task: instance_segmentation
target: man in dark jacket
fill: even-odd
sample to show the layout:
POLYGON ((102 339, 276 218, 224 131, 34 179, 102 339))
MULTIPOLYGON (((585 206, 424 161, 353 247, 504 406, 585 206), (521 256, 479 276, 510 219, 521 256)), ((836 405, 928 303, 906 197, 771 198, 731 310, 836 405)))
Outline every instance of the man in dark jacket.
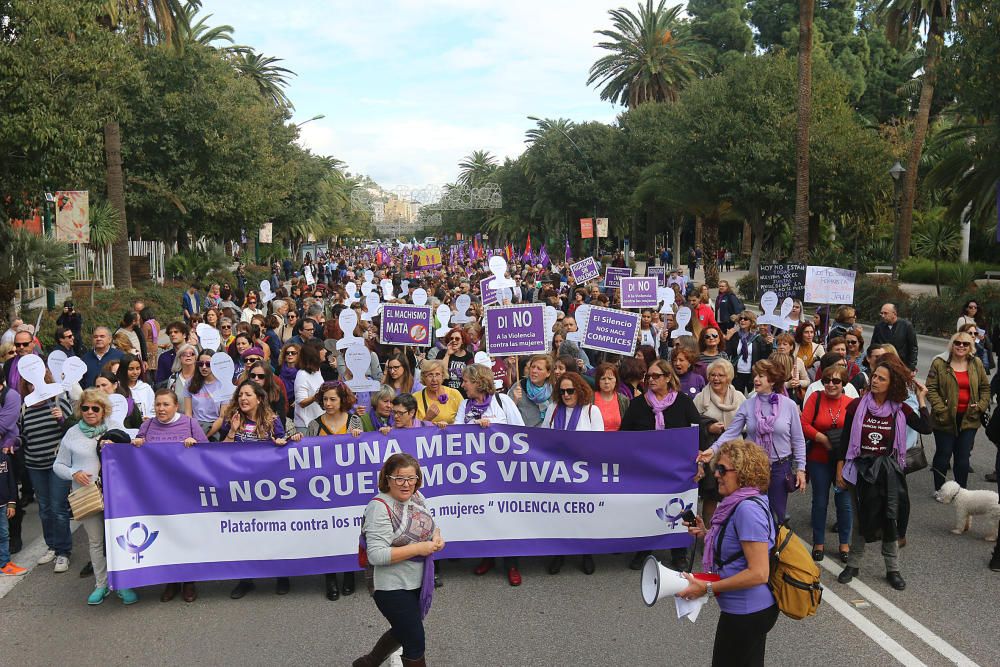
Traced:
POLYGON ((742 312, 746 309, 739 298, 732 292, 728 281, 720 280, 718 286, 718 295, 716 299, 716 319, 724 334, 736 324, 731 320, 732 316, 742 312))
POLYGON ((895 304, 885 303, 880 310, 882 321, 875 325, 871 342, 872 346, 883 344, 892 344, 896 349, 900 358, 912 371, 916 371, 918 358, 918 344, 915 332, 911 323, 904 319, 899 318, 895 304))

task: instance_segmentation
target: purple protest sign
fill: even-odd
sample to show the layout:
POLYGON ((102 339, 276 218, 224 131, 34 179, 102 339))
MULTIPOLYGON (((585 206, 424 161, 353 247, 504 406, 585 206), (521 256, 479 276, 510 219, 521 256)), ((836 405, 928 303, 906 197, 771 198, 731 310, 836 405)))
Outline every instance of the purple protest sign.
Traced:
POLYGON ((571 265, 570 267, 572 275, 577 285, 582 285, 588 281, 600 277, 600 271, 598 263, 594 257, 588 257, 571 265))
POLYGON ((208 443, 185 449, 181 443, 149 443, 140 448, 114 444, 102 450, 109 579, 112 589, 184 581, 308 575, 357 570, 358 537, 366 504, 377 492, 377 477, 383 461, 395 452, 407 452, 421 461, 424 494, 447 545, 441 557, 472 558, 499 556, 626 552, 688 546, 691 542, 680 516, 696 503, 697 428, 625 433, 583 432, 503 426, 483 429, 477 425, 392 430, 388 435, 369 431, 356 440, 351 435, 310 438, 278 448, 269 443, 208 443))
POLYGON ((492 289, 487 286, 494 278, 493 274, 489 277, 481 279, 480 284, 480 289, 482 304, 484 306, 499 303, 499 290, 492 289))
POLYGON ((630 277, 632 274, 632 269, 623 267, 608 267, 605 272, 605 287, 610 288, 618 288, 620 285, 620 279, 624 277, 630 277))
POLYGON ((621 303, 621 308, 655 308, 659 305, 656 292, 658 283, 656 277, 624 277, 620 279, 621 303))
POLYGON ((431 307, 405 304, 392 304, 386 303, 382 305, 380 331, 380 342, 385 345, 420 346, 429 346, 432 323, 431 307))
POLYGON ((637 313, 600 307, 592 307, 583 339, 582 346, 593 349, 629 356, 634 354, 641 316, 637 313))
POLYGON ((666 266, 653 266, 651 265, 646 267, 646 276, 651 277, 656 277, 658 281, 658 286, 662 287, 666 286, 666 266))
POLYGON ((522 305, 492 306, 486 308, 484 319, 484 338, 486 342, 486 350, 492 357, 545 353, 547 349, 544 320, 544 304, 523 304, 522 305))

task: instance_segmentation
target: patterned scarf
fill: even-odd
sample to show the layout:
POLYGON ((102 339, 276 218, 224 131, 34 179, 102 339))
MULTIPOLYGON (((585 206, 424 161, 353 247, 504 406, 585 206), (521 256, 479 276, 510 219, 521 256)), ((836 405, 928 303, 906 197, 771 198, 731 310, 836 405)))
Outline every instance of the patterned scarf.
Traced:
POLYGON ((750 344, 752 332, 745 332, 741 330, 736 333, 739 337, 739 356, 744 362, 748 361, 750 352, 750 344))
POLYGON ((525 394, 529 400, 537 405, 541 405, 546 403, 550 400, 552 392, 552 387, 547 381, 540 387, 535 385, 529 380, 525 379, 525 394))
POLYGON ((475 423, 481 420, 491 405, 493 398, 493 394, 487 394, 485 398, 482 402, 478 402, 472 399, 467 399, 465 418, 465 424, 475 423))
POLYGON ((677 398, 678 392, 674 391, 669 391, 663 399, 658 399, 652 390, 647 390, 644 396, 647 402, 654 412, 655 416, 655 430, 664 430, 665 426, 664 415, 664 411, 672 405, 677 398))
POLYGON ((777 393, 773 393, 767 395, 757 394, 754 399, 755 403, 754 407, 757 425, 757 444, 761 446, 765 452, 771 453, 774 449, 773 440, 774 425, 778 415, 779 411, 778 407, 779 397, 777 393), (765 400, 770 406, 770 415, 764 415, 761 408, 765 400))

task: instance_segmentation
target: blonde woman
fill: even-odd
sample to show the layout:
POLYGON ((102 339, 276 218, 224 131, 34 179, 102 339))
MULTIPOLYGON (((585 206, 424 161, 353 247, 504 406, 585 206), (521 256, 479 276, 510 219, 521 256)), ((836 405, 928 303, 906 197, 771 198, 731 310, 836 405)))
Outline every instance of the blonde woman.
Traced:
MULTIPOLYGON (((732 384, 735 373, 733 365, 727 360, 720 359, 710 363, 707 369, 708 383, 694 399, 695 407, 702 416, 714 420, 707 428, 708 436, 707 443, 714 443, 731 423, 737 411, 746 399, 743 393, 735 389, 732 384)), ((703 471, 704 475, 699 482, 699 493, 703 500, 703 516, 705 521, 710 523, 716 506, 720 499, 715 478, 707 467, 703 471)))
POLYGON ((420 378, 425 388, 413 395, 417 402, 417 419, 432 422, 439 426, 445 426, 454 422, 459 408, 463 400, 462 394, 458 390, 445 385, 443 385, 449 369, 443 360, 427 360, 422 363, 420 378))

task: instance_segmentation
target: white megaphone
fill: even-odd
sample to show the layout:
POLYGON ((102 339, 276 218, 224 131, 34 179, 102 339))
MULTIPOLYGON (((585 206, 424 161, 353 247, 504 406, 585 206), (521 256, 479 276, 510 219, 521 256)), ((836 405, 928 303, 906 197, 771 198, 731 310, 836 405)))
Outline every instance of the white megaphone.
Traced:
POLYGON ((654 556, 650 555, 646 559, 643 566, 641 576, 641 592, 645 604, 650 607, 662 598, 675 595, 688 587, 689 583, 682 573, 663 566, 654 556))

